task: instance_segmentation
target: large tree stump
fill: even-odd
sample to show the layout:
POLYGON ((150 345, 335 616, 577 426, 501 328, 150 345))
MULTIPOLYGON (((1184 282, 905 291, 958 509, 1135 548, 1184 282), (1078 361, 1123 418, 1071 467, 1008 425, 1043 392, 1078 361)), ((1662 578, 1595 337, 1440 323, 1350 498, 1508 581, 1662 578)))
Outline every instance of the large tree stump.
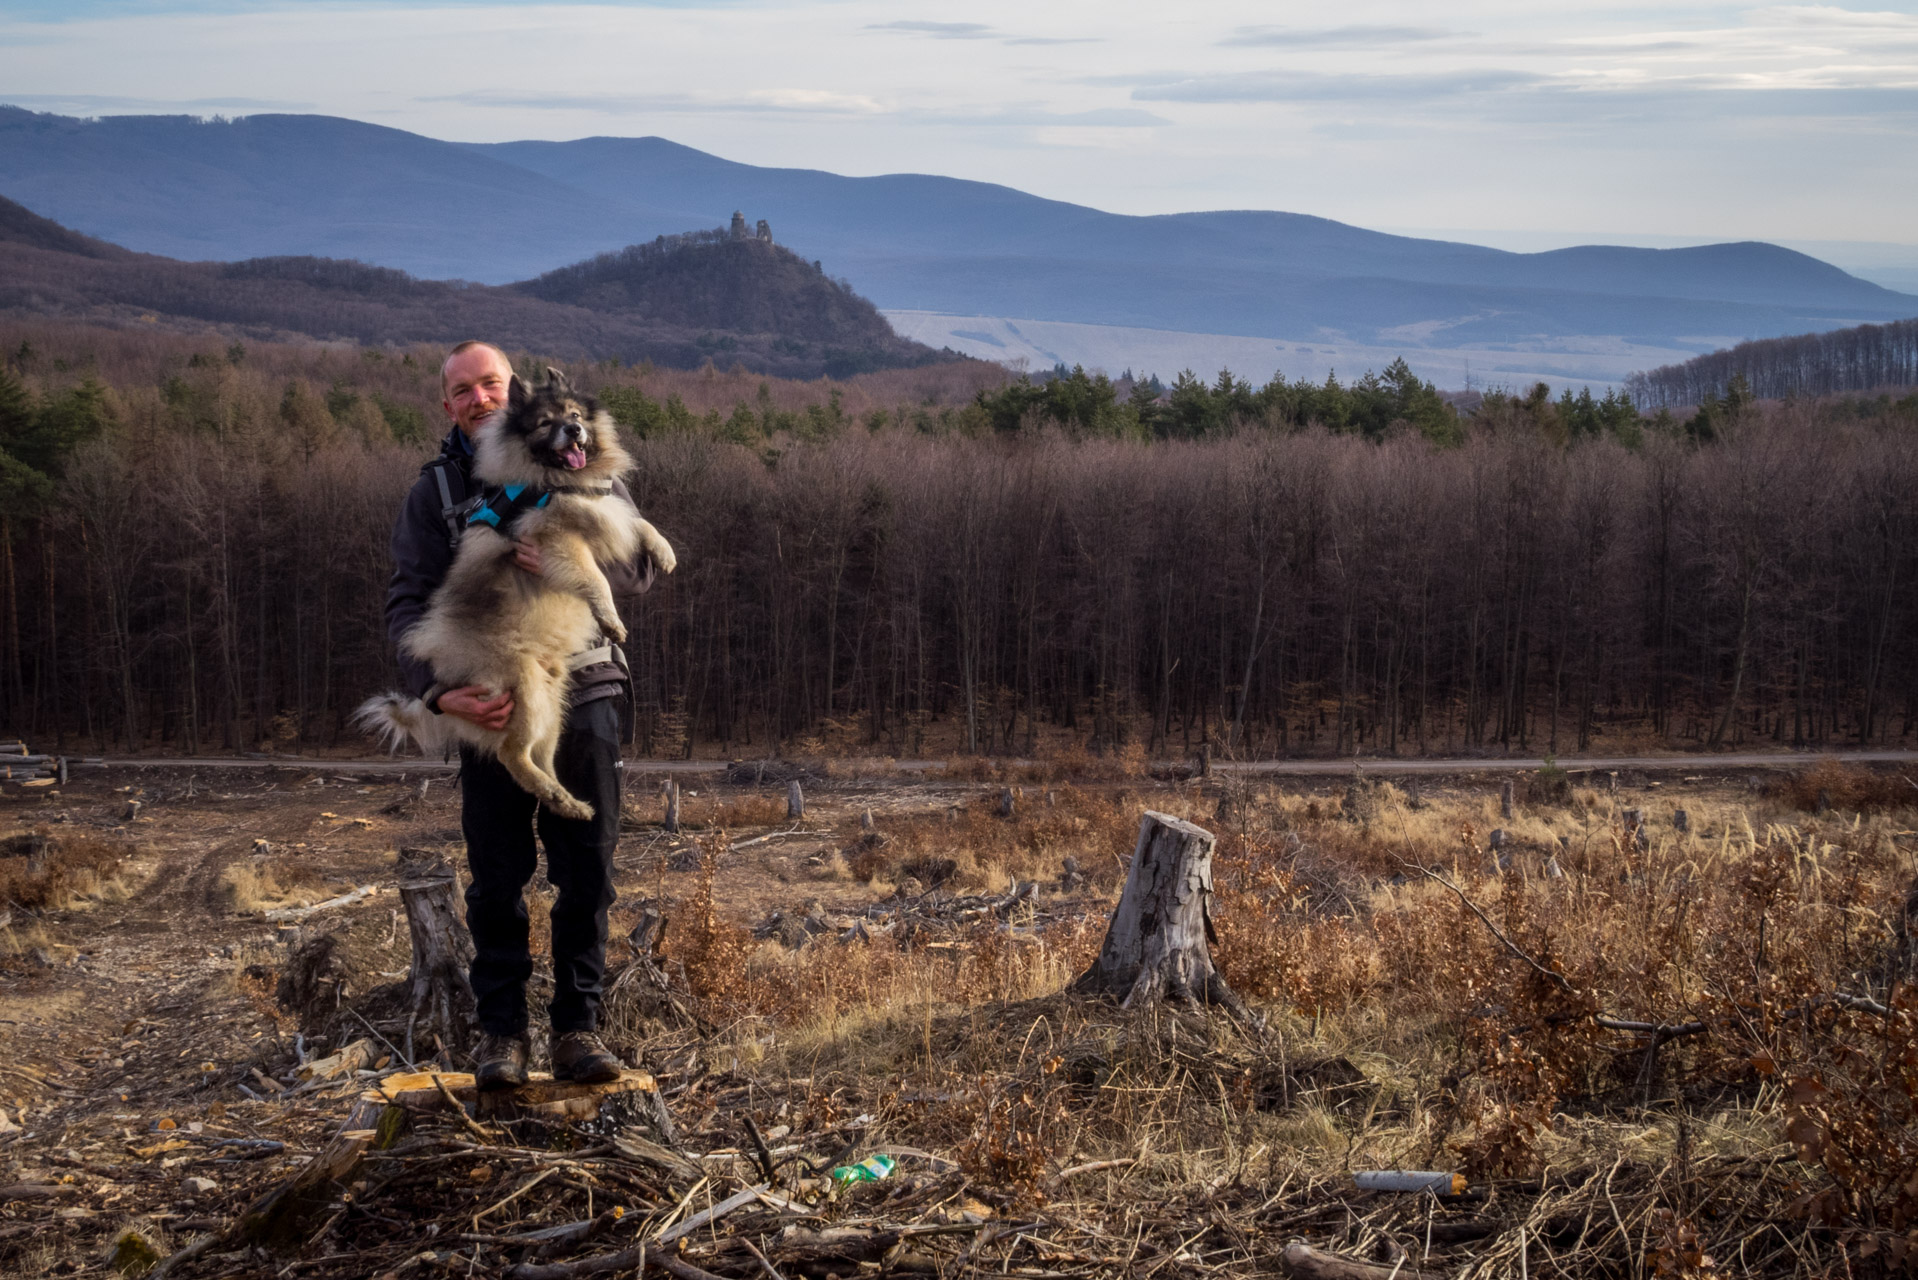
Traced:
POLYGON ((1069 988, 1075 992, 1117 995, 1128 1009, 1158 998, 1179 1003, 1220 1006, 1240 1022, 1252 1023, 1250 1012, 1213 967, 1208 945, 1217 939, 1211 920, 1213 833, 1163 813, 1149 811, 1144 815, 1135 852, 1119 904, 1113 914, 1098 958, 1069 988))
POLYGON ((399 890, 408 920, 412 954, 409 982, 410 1015, 406 1052, 413 1059, 415 1043, 436 1035, 445 1050, 463 1054, 478 1034, 475 1005, 468 974, 476 951, 459 911, 458 873, 436 852, 420 849, 404 849, 401 854, 399 890))

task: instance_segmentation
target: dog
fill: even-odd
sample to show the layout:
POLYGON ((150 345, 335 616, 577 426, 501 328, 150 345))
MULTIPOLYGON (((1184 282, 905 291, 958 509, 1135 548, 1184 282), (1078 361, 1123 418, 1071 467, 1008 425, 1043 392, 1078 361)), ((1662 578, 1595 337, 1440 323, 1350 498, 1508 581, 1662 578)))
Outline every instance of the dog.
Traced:
POLYGON ((395 749, 409 737, 430 755, 459 742, 496 756, 516 781, 551 811, 568 818, 591 818, 594 809, 567 791, 554 774, 554 758, 567 706, 570 655, 586 650, 601 634, 618 644, 627 637, 601 564, 626 562, 643 549, 662 572, 672 573, 677 559, 668 541, 628 502, 613 493, 610 482, 632 467, 612 420, 591 397, 575 392, 560 371, 548 368, 546 384, 531 390, 516 375, 509 381, 507 404, 484 421, 476 432, 473 474, 487 488, 463 529, 450 570, 419 621, 400 639, 404 653, 428 663, 444 688, 472 685, 513 693, 513 710, 504 730, 488 730, 452 715, 435 715, 423 700, 389 692, 369 700, 358 709, 354 722, 395 749), (529 574, 515 564, 515 541, 538 547, 542 572, 529 574))

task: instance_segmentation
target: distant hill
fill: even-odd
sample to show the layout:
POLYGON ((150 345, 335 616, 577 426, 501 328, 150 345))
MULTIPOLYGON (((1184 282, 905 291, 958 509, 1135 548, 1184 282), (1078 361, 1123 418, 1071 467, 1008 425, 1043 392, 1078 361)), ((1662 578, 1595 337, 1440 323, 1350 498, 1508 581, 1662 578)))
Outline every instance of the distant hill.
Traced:
POLYGON ((734 237, 726 230, 674 237, 517 285, 498 287, 416 279, 399 270, 352 261, 304 256, 254 258, 233 262, 184 262, 83 236, 0 198, 0 310, 106 321, 154 320, 175 325, 223 327, 262 338, 298 335, 371 344, 452 341, 475 336, 560 357, 644 359, 675 367, 695 367, 707 359, 789 377, 841 376, 950 358, 896 336, 870 303, 771 241, 734 237))
POLYGON ((208 122, 186 117, 110 117, 91 122, 0 107, 0 190, 82 232, 153 253, 210 258, 315 254, 362 259, 424 276, 506 282, 687 228, 722 223, 735 208, 763 216, 802 259, 823 259, 883 308, 1372 344, 1403 350, 1514 345, 1543 349, 1570 335, 1613 335, 1633 343, 1704 351, 1737 340, 1918 316, 1918 298, 1877 287, 1803 254, 1755 242, 1670 250, 1590 246, 1533 255, 1382 234, 1303 214, 1251 210, 1127 217, 978 182, 909 173, 865 178, 737 164, 657 137, 462 145, 335 117, 271 115, 208 122))
POLYGON ((1734 377, 1743 377, 1751 393, 1763 399, 1868 392, 1888 393, 1918 388, 1918 319, 1879 325, 1867 325, 1826 332, 1756 340, 1636 374, 1627 381, 1626 390, 1641 408, 1679 408, 1726 396, 1734 377))

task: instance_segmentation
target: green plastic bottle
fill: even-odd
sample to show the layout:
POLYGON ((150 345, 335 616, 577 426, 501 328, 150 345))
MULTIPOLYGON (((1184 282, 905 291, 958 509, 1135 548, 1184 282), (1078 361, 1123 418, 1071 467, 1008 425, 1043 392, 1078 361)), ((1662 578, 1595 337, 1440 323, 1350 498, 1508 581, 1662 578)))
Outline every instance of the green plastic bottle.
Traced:
POLYGON ((874 1182, 888 1177, 895 1170, 896 1162, 893 1157, 882 1153, 871 1156, 855 1164, 835 1167, 830 1172, 831 1179, 839 1185, 861 1182, 874 1182))

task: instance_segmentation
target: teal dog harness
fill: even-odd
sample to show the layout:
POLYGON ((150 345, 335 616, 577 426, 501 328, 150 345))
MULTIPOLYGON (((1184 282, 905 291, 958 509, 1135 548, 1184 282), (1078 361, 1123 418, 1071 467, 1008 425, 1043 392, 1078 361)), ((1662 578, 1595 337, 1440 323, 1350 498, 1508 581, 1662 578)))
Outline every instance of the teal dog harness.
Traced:
POLYGON ((466 525, 487 525, 502 535, 509 535, 513 525, 527 512, 545 507, 552 497, 552 491, 524 485, 509 485, 499 489, 488 488, 483 494, 478 505, 467 518, 466 525))

